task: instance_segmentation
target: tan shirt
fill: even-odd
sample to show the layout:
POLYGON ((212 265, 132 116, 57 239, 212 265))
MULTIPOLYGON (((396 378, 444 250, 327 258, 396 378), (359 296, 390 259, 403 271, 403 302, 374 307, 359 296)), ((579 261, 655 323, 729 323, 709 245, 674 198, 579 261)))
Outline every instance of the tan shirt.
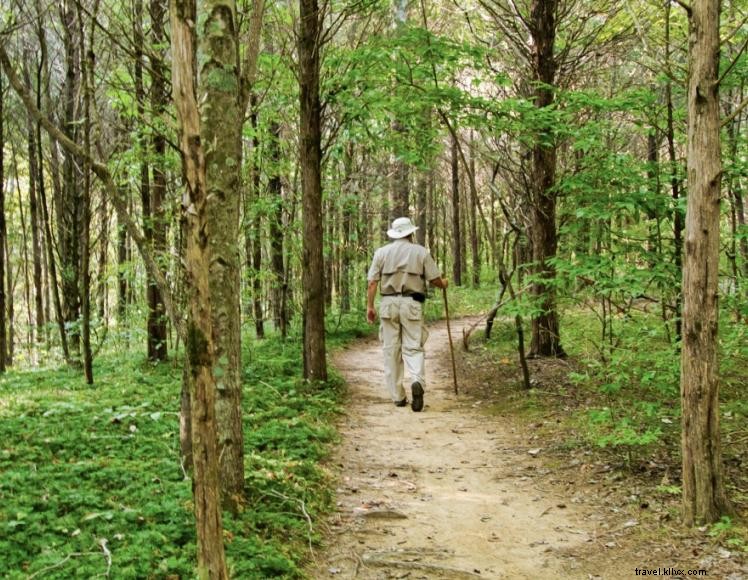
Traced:
POLYGON ((441 277, 441 272, 427 249, 406 239, 395 240, 395 241, 380 248, 375 253, 368 274, 368 282, 380 281, 380 291, 382 295, 406 293, 426 293, 426 282, 441 277))

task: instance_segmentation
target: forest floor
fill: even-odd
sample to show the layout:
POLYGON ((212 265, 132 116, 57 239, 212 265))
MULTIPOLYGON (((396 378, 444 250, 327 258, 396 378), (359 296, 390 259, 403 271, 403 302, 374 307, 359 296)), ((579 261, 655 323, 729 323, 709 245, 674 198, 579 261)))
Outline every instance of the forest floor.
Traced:
POLYGON ((476 320, 462 318, 451 325, 459 363, 460 395, 454 395, 445 323, 432 324, 426 349, 428 383, 422 413, 392 406, 384 389, 380 345, 374 338, 357 342, 338 352, 333 361, 349 386, 349 400, 340 427, 342 441, 330 463, 337 476, 337 511, 328 523, 325 548, 316 554, 308 572, 311 578, 407 579, 523 578, 636 578, 638 568, 659 569, 659 577, 667 577, 664 569, 687 576, 689 569, 705 570, 702 576, 737 580, 748 577, 742 554, 725 550, 702 530, 690 532, 668 521, 672 508, 648 499, 636 481, 629 480, 589 452, 563 453, 552 431, 542 426, 555 422, 551 416, 536 424, 515 416, 494 396, 501 381, 516 386, 516 376, 510 379, 459 348, 462 330, 476 320))

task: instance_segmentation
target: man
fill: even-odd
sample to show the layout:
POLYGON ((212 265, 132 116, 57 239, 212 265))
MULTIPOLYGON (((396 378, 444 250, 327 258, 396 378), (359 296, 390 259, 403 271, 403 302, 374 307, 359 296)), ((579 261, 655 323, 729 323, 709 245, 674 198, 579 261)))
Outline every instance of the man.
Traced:
POLYGON ((424 321, 423 304, 426 297, 426 281, 437 287, 446 289, 448 284, 427 249, 413 241, 413 234, 418 228, 405 216, 394 220, 386 235, 395 241, 378 249, 375 253, 368 273, 367 316, 369 323, 374 323, 376 319, 374 301, 379 285, 381 294, 380 311, 380 339, 383 343, 385 375, 385 381, 395 406, 402 407, 408 403, 403 383, 405 366, 413 381, 411 386, 412 410, 419 413, 423 408, 425 383, 425 358, 423 346, 428 336, 424 321))

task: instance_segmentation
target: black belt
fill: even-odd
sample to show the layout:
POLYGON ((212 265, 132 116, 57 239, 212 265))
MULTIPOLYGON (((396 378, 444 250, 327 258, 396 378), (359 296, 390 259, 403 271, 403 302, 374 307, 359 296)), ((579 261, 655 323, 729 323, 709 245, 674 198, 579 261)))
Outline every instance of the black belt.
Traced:
POLYGON ((422 293, 412 292, 399 292, 395 293, 382 294, 382 296, 402 296, 409 297, 416 301, 420 303, 424 302, 426 298, 426 294, 422 293))

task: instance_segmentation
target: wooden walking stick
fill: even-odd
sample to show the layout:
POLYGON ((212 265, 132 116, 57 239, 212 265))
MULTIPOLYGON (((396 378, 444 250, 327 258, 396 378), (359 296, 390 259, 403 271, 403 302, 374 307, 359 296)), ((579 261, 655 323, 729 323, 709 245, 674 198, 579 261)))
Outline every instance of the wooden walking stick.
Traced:
POLYGON ((458 386, 456 372, 456 367, 454 351, 452 337, 451 333, 449 313, 447 295, 447 289, 443 287, 443 295, 445 310, 450 349, 452 366, 452 372, 453 376, 454 388, 455 395, 459 394, 458 393, 458 386))

